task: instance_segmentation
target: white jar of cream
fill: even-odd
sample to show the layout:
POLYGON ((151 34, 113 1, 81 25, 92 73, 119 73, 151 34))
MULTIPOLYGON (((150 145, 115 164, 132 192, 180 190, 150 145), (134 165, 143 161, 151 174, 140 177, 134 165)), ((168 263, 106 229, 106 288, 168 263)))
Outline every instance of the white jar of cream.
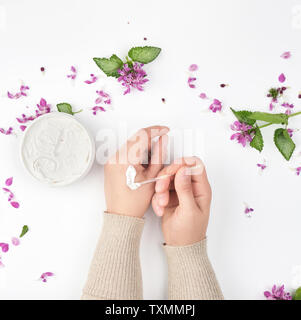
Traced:
POLYGON ((95 156, 95 144, 93 139, 86 129, 71 115, 59 112, 53 112, 42 116, 33 121, 31 125, 26 130, 21 145, 21 157, 25 167, 32 176, 42 182, 52 186, 64 186, 73 183, 86 175, 90 170, 94 162, 95 156))

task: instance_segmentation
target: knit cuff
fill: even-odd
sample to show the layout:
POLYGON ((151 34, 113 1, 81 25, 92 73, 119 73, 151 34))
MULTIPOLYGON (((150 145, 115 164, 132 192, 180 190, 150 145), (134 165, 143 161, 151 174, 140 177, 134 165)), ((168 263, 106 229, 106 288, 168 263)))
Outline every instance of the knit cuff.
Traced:
POLYGON ((200 300, 223 299, 223 296, 207 254, 207 238, 197 243, 191 245, 179 247, 167 246, 163 246, 167 257, 169 278, 169 299, 188 300, 188 299, 195 300, 200 300))
POLYGON ((104 215, 102 232, 93 258, 87 282, 84 288, 84 294, 81 299, 93 298, 98 299, 122 299, 126 300, 133 299, 142 299, 142 281, 139 257, 139 246, 144 223, 143 219, 115 214, 105 213, 104 215))

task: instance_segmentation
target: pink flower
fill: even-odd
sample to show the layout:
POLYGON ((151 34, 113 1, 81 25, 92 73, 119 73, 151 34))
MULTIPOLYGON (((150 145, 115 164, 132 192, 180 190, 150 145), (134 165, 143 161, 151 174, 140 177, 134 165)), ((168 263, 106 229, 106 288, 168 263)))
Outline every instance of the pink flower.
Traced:
POLYGON ((40 275, 40 280, 44 281, 42 282, 47 282, 48 277, 50 277, 54 276, 54 273, 50 272, 44 272, 46 273, 42 273, 41 277, 40 275))
POLYGON ((99 78, 94 75, 95 74, 90 74, 91 79, 89 80, 87 80, 83 81, 87 84, 91 84, 95 83, 98 79, 99 78))
POLYGON ((257 166, 258 167, 263 171, 263 170, 267 168, 266 164, 262 164, 258 163, 257 166))
POLYGON ((299 176, 301 172, 301 167, 297 167, 296 170, 296 174, 299 176))
POLYGON ((194 77, 189 77, 187 83, 188 81, 188 86, 191 88, 196 88, 195 84, 191 83, 193 82, 197 79, 194 77))
POLYGON ((232 135, 230 139, 232 140, 236 140, 244 147, 246 146, 247 142, 251 142, 252 141, 252 137, 250 133, 250 131, 252 128, 253 127, 244 123, 238 122, 240 121, 236 121, 230 126, 233 131, 238 131, 238 132, 232 135))
POLYGON ((212 103, 209 107, 210 110, 215 113, 218 111, 221 111, 222 107, 222 103, 217 99, 214 99, 212 103))
MULTIPOLYGON (((51 105, 46 103, 48 102, 43 98, 41 98, 39 104, 37 104, 37 108, 35 111, 35 115, 27 116, 24 114, 20 115, 22 116, 18 118, 16 118, 17 120, 20 124, 24 124, 30 121, 32 121, 39 117, 43 115, 51 112, 51 105)), ((26 126, 23 126, 19 128, 23 131, 26 129, 26 126)))
POLYGON ((280 57, 284 59, 289 59, 291 56, 291 52, 287 51, 288 52, 284 52, 280 57))
POLYGON ((0 243, 0 248, 1 248, 3 253, 7 252, 9 249, 9 244, 5 243, 0 243))
POLYGON ((249 217, 251 217, 251 216, 254 211, 254 209, 250 207, 246 206, 245 210, 244 211, 245 215, 249 217))
POLYGON ((206 93, 202 93, 198 96, 202 99, 206 99, 207 97, 206 93))
POLYGON ((11 127, 9 127, 8 130, 6 130, 2 128, 0 128, 0 133, 4 134, 5 135, 11 135, 13 132, 13 128, 11 127))
POLYGON ((73 74, 67 75, 67 78, 72 78, 70 79, 75 80, 77 76, 77 71, 75 67, 73 66, 72 65, 70 69, 72 73, 73 74))
POLYGON ((103 107, 99 106, 96 106, 92 108, 93 112, 93 115, 96 115, 98 111, 106 112, 104 111, 106 111, 103 107))
POLYGON ((135 62, 132 67, 129 67, 127 63, 125 64, 124 65, 122 70, 118 70, 119 75, 118 80, 126 89, 123 94, 125 95, 126 94, 130 93, 131 87, 134 88, 139 89, 137 90, 142 91, 144 90, 143 85, 148 81, 150 81, 145 77, 147 76, 146 72, 142 69, 143 65, 139 63, 135 62))
POLYGON ((283 73, 279 75, 278 79, 280 83, 281 83, 285 82, 286 78, 284 74, 283 73))
POLYGON ((195 64, 191 64, 189 67, 189 71, 194 71, 198 70, 198 65, 195 64))
POLYGON ((289 115, 290 113, 291 115, 291 110, 289 110, 294 108, 294 105, 292 104, 286 103, 282 103, 281 106, 286 108, 287 110, 284 112, 289 115))
POLYGON ((111 100, 110 95, 102 90, 98 90, 100 91, 96 91, 96 92, 99 96, 95 101, 96 104, 99 104, 103 102, 104 103, 109 105, 111 104, 111 100))
POLYGON ((12 237, 11 242, 12 240, 12 244, 15 246, 17 246, 21 243, 20 242, 19 238, 15 237, 12 237))
POLYGON ((24 132, 27 127, 28 126, 21 125, 20 128, 20 130, 24 132))
POLYGON ((7 94, 8 98, 13 99, 17 99, 23 96, 27 96, 27 95, 26 91, 30 89, 29 88, 28 86, 21 85, 20 88, 20 92, 18 92, 15 94, 13 94, 8 91, 7 94))
POLYGON ((283 286, 277 288, 277 287, 278 286, 274 285, 271 292, 270 291, 266 291, 265 290, 264 295, 267 299, 268 300, 292 300, 292 297, 289 292, 285 292, 284 289, 284 285, 281 285, 283 286))
POLYGON ((294 136, 293 135, 294 130, 293 129, 287 128, 287 132, 288 132, 290 137, 294 136))

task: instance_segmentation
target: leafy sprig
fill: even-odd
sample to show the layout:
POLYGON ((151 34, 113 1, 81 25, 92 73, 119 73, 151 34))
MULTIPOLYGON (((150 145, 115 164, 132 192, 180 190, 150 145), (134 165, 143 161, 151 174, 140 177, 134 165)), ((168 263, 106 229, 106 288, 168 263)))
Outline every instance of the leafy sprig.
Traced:
POLYGON ((74 112, 73 113, 72 106, 68 103, 59 103, 58 105, 57 103, 57 108, 59 112, 67 113, 68 114, 73 115, 77 113, 79 113, 83 111, 82 109, 78 111, 74 112))
POLYGON ((129 51, 123 62, 117 55, 113 54, 110 58, 93 58, 98 67, 109 77, 113 77, 118 78, 118 80, 125 89, 124 94, 130 93, 133 88, 142 91, 144 90, 143 86, 149 80, 146 78, 147 74, 143 68, 143 65, 151 62, 157 58, 161 51, 158 47, 145 46, 143 47, 132 47, 129 51))
POLYGON ((147 46, 142 47, 134 47, 129 50, 128 55, 123 62, 115 53, 109 58, 93 58, 94 61, 101 70, 109 77, 114 77, 118 78, 120 75, 117 70, 122 70, 125 63, 127 63, 129 67, 133 67, 133 62, 138 62, 143 64, 147 64, 151 62, 157 58, 161 51, 161 49, 157 47, 147 46))
POLYGON ((277 128, 274 133, 274 142, 277 148, 284 158, 289 161, 296 147, 287 129, 288 122, 290 117, 296 116, 301 114, 301 112, 294 113, 289 115, 282 113, 276 113, 276 114, 264 112, 253 112, 245 110, 237 111, 231 108, 231 110, 237 119, 240 123, 244 123, 252 127, 252 128, 248 130, 248 134, 252 135, 252 139, 250 143, 250 146, 261 152, 264 146, 264 142, 261 130, 263 128, 271 125, 280 124, 284 126, 284 128, 277 128), (257 121, 262 121, 267 123, 260 126, 257 123, 257 121))

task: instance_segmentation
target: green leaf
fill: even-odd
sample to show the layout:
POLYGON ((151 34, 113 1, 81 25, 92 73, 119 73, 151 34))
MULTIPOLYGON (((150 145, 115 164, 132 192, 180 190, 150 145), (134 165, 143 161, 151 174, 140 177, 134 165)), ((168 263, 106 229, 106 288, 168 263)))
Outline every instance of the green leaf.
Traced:
POLYGON ((245 123, 249 125, 253 125, 256 121, 257 120, 250 119, 250 114, 251 116, 253 112, 247 111, 235 111, 235 110, 231 108, 231 110, 235 116, 238 120, 239 121, 245 123))
POLYGON ((19 237, 21 238, 22 237, 29 231, 29 229, 27 225, 24 225, 22 229, 22 231, 19 237))
POLYGON ((277 89, 278 88, 271 88, 269 91, 269 93, 273 99, 277 99, 277 98, 279 94, 279 93, 277 89))
POLYGON ((262 135, 260 129, 257 127, 256 126, 255 133, 255 134, 251 142, 250 141, 250 146, 256 149, 260 152, 263 150, 264 143, 262 135))
POLYGON ((281 113, 277 114, 273 114, 264 112, 253 112, 249 117, 251 119, 263 121, 270 123, 279 124, 288 124, 288 115, 281 113))
POLYGON ((75 112, 72 111, 72 106, 68 103, 59 103, 61 104, 57 104, 57 108, 59 112, 62 112, 67 113, 73 115, 82 111, 82 110, 75 112))
POLYGON ((289 134, 286 129, 280 128, 279 128, 275 130, 274 137, 274 141, 276 146, 280 152, 287 161, 290 160, 291 157, 295 149, 295 144, 289 135, 289 134))
POLYGON ((94 61, 97 65, 107 76, 118 77, 119 77, 118 69, 119 69, 123 66, 123 62, 122 61, 119 57, 114 54, 108 59, 106 58, 93 58, 94 61))
POLYGON ((156 47, 144 46, 146 47, 135 47, 131 49, 130 50, 128 53, 129 57, 134 61, 139 62, 145 64, 152 62, 160 54, 161 50, 160 48, 156 47))
POLYGON ((299 287, 295 292, 294 297, 293 295, 293 300, 301 300, 301 287, 299 287))

